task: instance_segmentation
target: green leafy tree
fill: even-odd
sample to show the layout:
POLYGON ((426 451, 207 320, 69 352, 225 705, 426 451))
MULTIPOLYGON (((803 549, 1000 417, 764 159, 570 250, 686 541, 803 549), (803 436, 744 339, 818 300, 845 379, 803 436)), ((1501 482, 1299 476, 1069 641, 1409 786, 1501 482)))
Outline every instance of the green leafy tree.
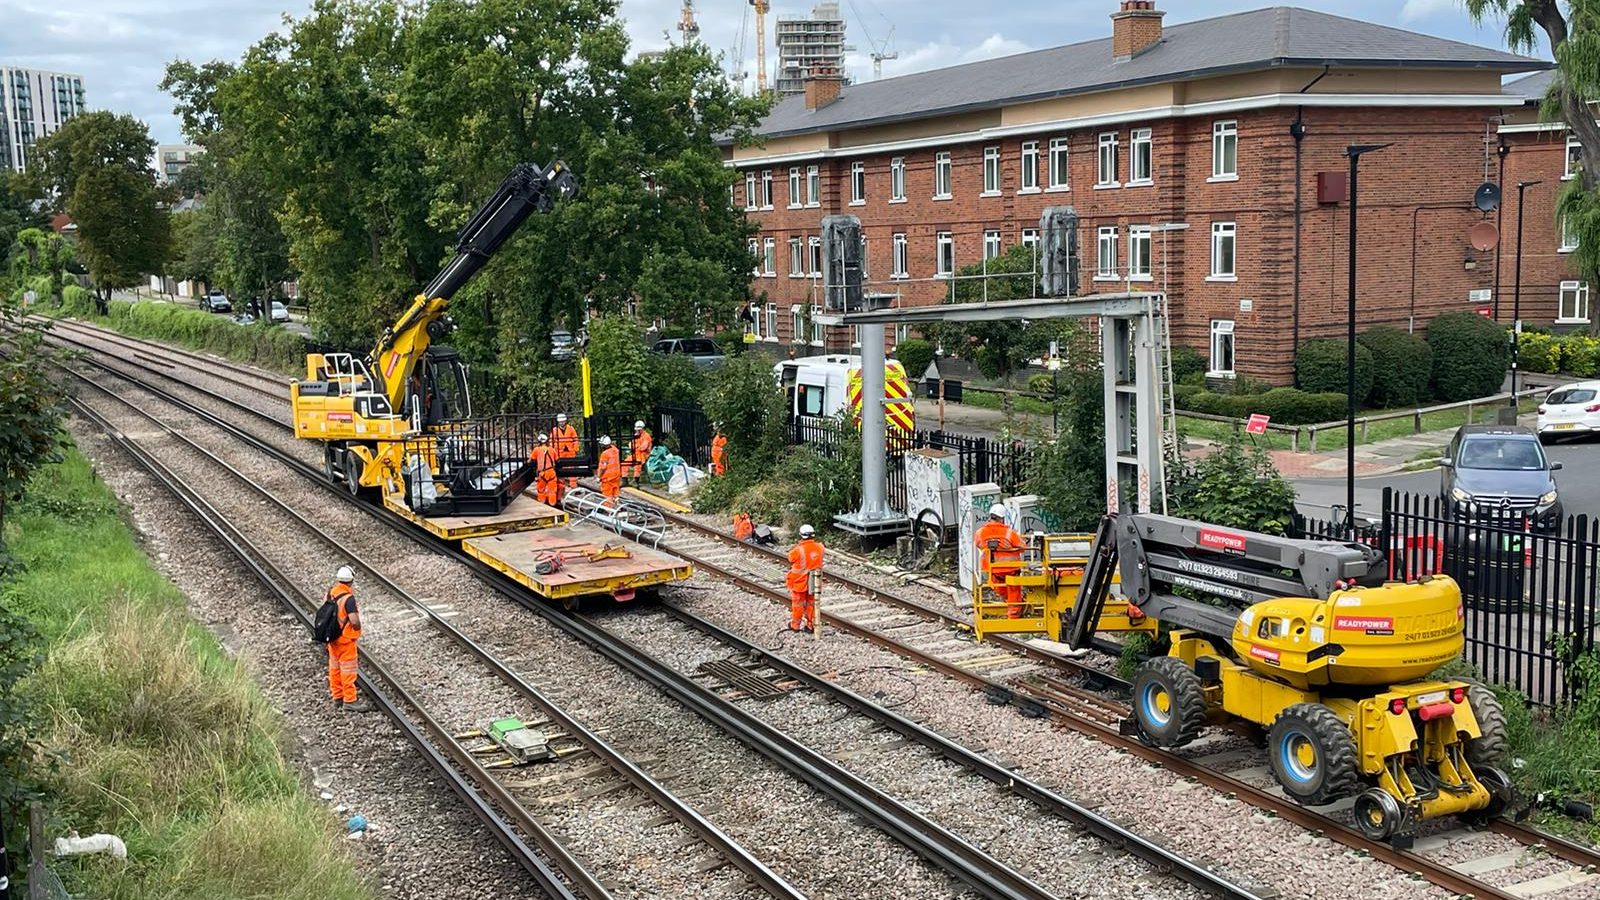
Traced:
POLYGON ((44 276, 50 280, 52 296, 57 303, 61 298, 65 273, 76 258, 72 246, 48 228, 28 228, 18 232, 11 244, 10 273, 12 282, 19 286, 44 276))
POLYGON ((633 319, 612 315, 592 321, 589 327, 588 359, 590 364, 592 400, 596 410, 627 412, 637 414, 650 408, 653 400, 653 369, 650 351, 645 347, 642 327, 633 319))
MULTIPOLYGON (((1032 359, 1046 355, 1051 342, 1071 333, 1064 320, 1053 319, 1034 322, 1020 322, 1013 320, 942 324, 929 329, 930 337, 942 344, 946 350, 970 359, 986 377, 1005 379, 1032 359)), ((1035 247, 1019 244, 1011 247, 999 257, 960 268, 948 302, 960 303, 1019 299, 1037 296, 1035 247), (976 278, 985 274, 998 277, 976 278)))
POLYGON ((1241 433, 1236 430, 1220 441, 1212 452, 1193 464, 1169 458, 1167 463, 1168 503, 1173 515, 1217 525, 1276 535, 1285 535, 1293 519, 1295 492, 1293 487, 1277 470, 1261 446, 1247 446, 1241 433))
POLYGON ((21 191, 12 188, 12 179, 0 175, 0 265, 0 272, 9 271, 9 259, 15 251, 15 246, 21 233, 30 229, 45 229, 47 222, 46 216, 34 210, 32 202, 21 191))
POLYGON ((1104 422, 1105 416, 1103 383, 1098 373, 1081 371, 1068 373, 1061 377, 1056 400, 1058 431, 1053 441, 1042 445, 1036 450, 1027 490, 1040 496, 1042 508, 1055 519, 1053 526, 1072 531, 1092 530, 1106 510, 1104 422))
POLYGON ((727 438, 729 454, 735 469, 761 470, 768 468, 786 448, 787 422, 784 393, 775 380, 770 360, 762 354, 753 353, 730 359, 708 377, 701 403, 707 414, 727 438))

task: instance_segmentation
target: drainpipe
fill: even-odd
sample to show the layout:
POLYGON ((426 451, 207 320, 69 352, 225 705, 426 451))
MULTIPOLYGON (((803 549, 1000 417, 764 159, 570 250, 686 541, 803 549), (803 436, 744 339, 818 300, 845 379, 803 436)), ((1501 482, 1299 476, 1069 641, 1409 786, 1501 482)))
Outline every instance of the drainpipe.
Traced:
MULTIPOLYGON (((1291 355, 1297 351, 1300 341, 1301 238, 1302 228, 1302 191, 1303 143, 1307 130, 1303 121, 1304 106, 1298 104, 1296 118, 1290 125, 1290 134, 1294 141, 1294 202, 1292 314, 1292 334, 1291 355)), ((1297 92, 1304 94, 1329 73, 1330 65, 1324 65, 1322 72, 1297 92)))

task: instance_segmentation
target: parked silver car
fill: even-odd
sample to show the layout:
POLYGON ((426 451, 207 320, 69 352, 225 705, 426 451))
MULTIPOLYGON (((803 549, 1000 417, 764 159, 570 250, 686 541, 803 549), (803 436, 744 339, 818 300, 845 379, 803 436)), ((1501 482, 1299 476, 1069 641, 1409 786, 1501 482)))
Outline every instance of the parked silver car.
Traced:
POLYGON ((697 367, 711 369, 717 368, 726 361, 726 357, 710 339, 702 337, 670 338, 656 341, 652 348, 653 352, 665 354, 680 354, 689 356, 697 367))

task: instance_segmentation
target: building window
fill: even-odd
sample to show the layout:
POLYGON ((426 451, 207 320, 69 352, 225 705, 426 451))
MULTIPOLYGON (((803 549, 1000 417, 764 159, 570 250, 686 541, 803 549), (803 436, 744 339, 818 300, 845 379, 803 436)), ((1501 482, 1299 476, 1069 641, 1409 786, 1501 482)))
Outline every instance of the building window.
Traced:
POLYGON ((804 318, 803 307, 799 305, 791 305, 791 343, 796 344, 800 344, 804 343, 804 318))
POLYGON ((776 303, 769 303, 765 308, 766 326, 764 334, 767 341, 777 341, 778 310, 776 303))
POLYGON ((1037 246, 1039 242, 1039 231, 1035 228, 1025 228, 1021 230, 1020 243, 1027 246, 1037 246))
POLYGON ((891 182, 891 194, 890 198, 892 202, 902 202, 906 200, 905 187, 905 161, 903 157, 896 157, 891 160, 890 168, 891 182))
POLYGON ((1567 216, 1562 216, 1559 221, 1560 231, 1560 242, 1559 251, 1564 253, 1576 250, 1579 245, 1579 239, 1576 231, 1570 227, 1570 221, 1567 216))
POLYGON ((776 261, 775 238, 768 237, 763 239, 764 274, 768 277, 776 277, 776 261))
POLYGON ((999 146, 985 147, 983 162, 983 194, 998 194, 1000 190, 1000 150, 999 146))
POLYGON ((790 262, 789 273, 791 277, 800 277, 805 274, 801 240, 797 235, 788 239, 790 262))
POLYGON ((1029 141, 1021 144, 1021 158, 1020 191, 1025 192, 1038 191, 1038 141, 1029 141))
POLYGON ((810 236, 808 240, 808 272, 813 277, 820 277, 821 273, 822 263, 821 240, 819 236, 810 236))
POLYGON ((1102 280, 1115 280, 1117 276, 1117 228, 1113 226, 1103 226, 1098 229, 1097 236, 1097 261, 1096 278, 1102 280))
POLYGON ((1051 139, 1048 150, 1048 185, 1051 190, 1069 190, 1068 145, 1068 140, 1065 136, 1051 139))
POLYGON ((794 167, 789 170, 788 189, 788 208, 799 208, 802 204, 802 193, 801 171, 798 167, 794 167))
POLYGON ((762 276, 762 271, 760 257, 760 244, 758 239, 752 238, 748 242, 748 250, 752 260, 753 270, 753 275, 757 277, 762 276))
POLYGON ((812 345, 819 346, 823 344, 823 333, 824 329, 822 324, 818 319, 822 311, 822 307, 813 304, 810 308, 811 330, 810 341, 812 345))
POLYGON ((1213 179, 1237 179, 1237 162, 1238 128, 1235 120, 1213 122, 1213 179))
POLYGON ((1151 230, 1149 226, 1130 226, 1129 231, 1129 278, 1134 280, 1151 278, 1151 230))
POLYGON ((1153 171, 1153 151, 1152 128, 1132 129, 1130 137, 1130 183, 1147 184, 1152 181, 1153 171))
POLYGON ((757 177, 755 171, 750 171, 745 174, 745 210, 753 210, 757 208, 757 195, 756 191, 757 181, 757 177))
POLYGON ((1560 288, 1559 309, 1557 323, 1589 323, 1589 287, 1587 282, 1569 281, 1561 281, 1560 288))
POLYGON ((814 165, 807 167, 807 180, 806 203, 807 207, 817 207, 820 203, 820 173, 819 166, 814 165))
POLYGON ((1568 136, 1566 140, 1566 153, 1563 180, 1575 177, 1581 165, 1582 157, 1582 145, 1575 137, 1568 136))
POLYGON ((934 199, 948 199, 951 195, 951 155, 949 151, 937 153, 935 161, 935 180, 934 199))
POLYGON ((937 277, 948 277, 954 273, 954 252, 953 237, 950 232, 938 232, 936 238, 936 256, 937 262, 936 273, 937 277))
POLYGON ((1231 222, 1217 222, 1212 224, 1211 235, 1211 277, 1233 279, 1236 275, 1235 261, 1236 253, 1236 224, 1231 222))
POLYGON ((1234 320, 1212 320, 1210 324, 1210 358, 1208 374, 1230 376, 1234 374, 1235 345, 1234 340, 1234 320))
POLYGON ((1097 175, 1096 186, 1105 187, 1114 187, 1119 186, 1117 175, 1118 134, 1113 132, 1100 134, 1098 140, 1097 175))
POLYGON ((1001 255, 1001 238, 999 230, 985 230, 983 236, 984 259, 987 260, 995 258, 1001 255))
POLYGON ((892 265, 891 278, 908 278, 908 254, 907 235, 903 233, 894 233, 892 237, 892 265))
POLYGON ((769 210, 773 208, 773 197, 772 170, 768 169, 762 171, 762 208, 769 210))
POLYGON ((852 204, 860 204, 865 202, 865 163, 860 161, 852 163, 851 176, 852 204))

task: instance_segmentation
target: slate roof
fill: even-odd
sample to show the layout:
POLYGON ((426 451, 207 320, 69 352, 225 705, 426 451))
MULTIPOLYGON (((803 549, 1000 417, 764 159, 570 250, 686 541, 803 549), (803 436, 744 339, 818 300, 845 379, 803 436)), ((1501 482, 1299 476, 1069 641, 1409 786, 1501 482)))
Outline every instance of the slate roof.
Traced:
POLYGON ((1556 74, 1554 69, 1550 69, 1522 76, 1506 82, 1502 87, 1505 93, 1520 97, 1526 102, 1538 104, 1548 91, 1556 74))
POLYGON ((836 130, 962 112, 1033 100, 1191 78, 1290 66, 1335 66, 1485 69, 1508 73, 1536 71, 1550 67, 1547 61, 1300 8, 1271 7, 1165 27, 1162 41, 1124 61, 1113 61, 1110 37, 876 81, 847 86, 837 100, 818 110, 806 110, 802 94, 785 97, 755 131, 769 137, 823 130, 836 130))

